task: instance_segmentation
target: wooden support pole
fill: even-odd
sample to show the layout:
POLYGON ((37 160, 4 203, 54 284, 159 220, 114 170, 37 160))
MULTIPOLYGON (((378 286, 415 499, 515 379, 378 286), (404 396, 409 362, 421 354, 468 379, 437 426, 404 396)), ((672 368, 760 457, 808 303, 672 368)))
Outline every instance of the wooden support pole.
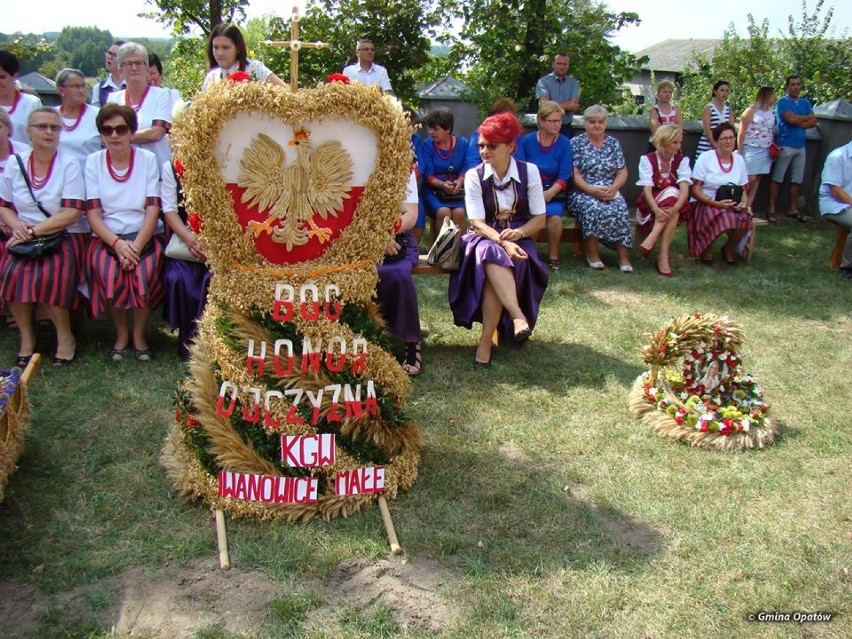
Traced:
POLYGON ((223 511, 219 509, 215 509, 215 516, 220 566, 221 570, 230 570, 230 564, 224 515, 223 511))
POLYGON ((381 494, 378 497, 378 503, 382 519, 385 526, 391 549, 392 554, 401 554, 403 551, 398 541, 385 496, 381 494))

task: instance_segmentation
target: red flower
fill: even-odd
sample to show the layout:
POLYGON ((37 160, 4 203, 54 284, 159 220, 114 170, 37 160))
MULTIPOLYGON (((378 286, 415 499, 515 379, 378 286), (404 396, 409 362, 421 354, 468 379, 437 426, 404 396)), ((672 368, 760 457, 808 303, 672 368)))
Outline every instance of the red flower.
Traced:
POLYGON ((702 432, 708 432, 709 429, 706 421, 702 420, 700 428, 701 433, 702 432))
POLYGON ((683 423, 684 419, 681 415, 680 416, 679 414, 674 417, 674 421, 679 425, 683 423))
POLYGON ((190 227, 196 235, 200 234, 202 227, 202 223, 199 215, 195 212, 191 212, 188 216, 187 221, 190 227))
POLYGON ((175 158, 174 163, 175 172, 180 179, 183 180, 184 171, 184 167, 179 158, 175 158))
POLYGON ((174 417, 176 422, 181 422, 182 415, 179 409, 175 409, 174 413, 174 417))
POLYGON ((339 82, 345 84, 350 84, 350 78, 340 73, 331 73, 327 76, 326 81, 328 83, 339 82))
POLYGON ((729 436, 733 432, 734 428, 733 421, 730 419, 723 420, 723 425, 720 429, 720 433, 725 436, 729 436))
POLYGON ((186 428, 193 429, 199 427, 199 422, 192 414, 187 414, 186 428))
POLYGON ((235 83, 251 81, 251 76, 247 73, 243 71, 238 71, 229 75, 228 75, 226 79, 235 83))

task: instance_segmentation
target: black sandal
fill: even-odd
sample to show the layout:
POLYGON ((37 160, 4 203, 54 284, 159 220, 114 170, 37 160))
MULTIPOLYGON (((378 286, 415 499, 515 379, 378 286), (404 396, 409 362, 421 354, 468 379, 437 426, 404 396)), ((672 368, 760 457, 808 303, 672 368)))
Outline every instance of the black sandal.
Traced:
POLYGON ((21 368, 25 368, 28 364, 32 358, 33 354, 28 355, 18 355, 16 361, 16 366, 21 368))
POLYGON ((421 342, 407 342, 405 356, 402 363, 403 370, 411 377, 417 376, 421 373, 422 365, 422 357, 421 342))

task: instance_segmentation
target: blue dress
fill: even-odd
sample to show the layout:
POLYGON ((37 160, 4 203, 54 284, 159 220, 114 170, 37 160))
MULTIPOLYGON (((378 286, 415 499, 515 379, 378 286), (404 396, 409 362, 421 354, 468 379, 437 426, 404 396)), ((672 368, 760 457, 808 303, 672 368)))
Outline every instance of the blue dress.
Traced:
MULTIPOLYGON (((575 187, 568 195, 568 207, 574 216, 582 226, 584 239, 594 236, 607 246, 612 247, 619 244, 629 248, 633 245, 629 213, 626 202, 621 194, 609 202, 602 201, 586 193, 575 187)), ((605 135, 603 144, 599 149, 590 143, 586 134, 581 134, 571 139, 574 166, 589 185, 610 185, 614 182, 617 172, 627 166, 619 143, 615 138, 605 135)))
POLYGON ((565 208, 566 190, 572 178, 573 164, 573 153, 570 139, 560 134, 550 146, 545 148, 539 143, 536 131, 524 137, 521 141, 516 154, 517 159, 535 164, 539 169, 544 190, 550 189, 555 182, 561 181, 564 189, 552 200, 546 203, 546 216, 562 216, 565 208))
MULTIPOLYGON (((522 238, 516 242, 529 256, 528 260, 513 261, 501 246, 490 239, 470 231, 461 237, 461 259, 459 271, 450 274, 449 300, 455 324, 470 329, 473 322, 482 322, 482 296, 486 278, 485 263, 492 263, 513 269, 519 305, 532 329, 535 325, 540 305, 548 283, 548 270, 538 255, 534 241, 530 238, 522 238)), ((520 182, 517 189, 517 198, 514 215, 508 223, 509 228, 520 228, 530 219, 527 191, 527 176, 526 163, 518 161, 517 165, 520 182)), ((476 168, 481 185, 487 224, 497 230, 505 229, 497 220, 493 181, 483 179, 484 164, 476 168)), ((514 329, 512 319, 504 309, 498 325, 498 331, 502 339, 514 341, 514 329)))
POLYGON ((448 157, 441 157, 432 140, 422 140, 420 147, 420 157, 422 161, 423 185, 422 193, 426 211, 429 215, 434 216, 439 208, 446 207, 464 209, 464 200, 450 204, 442 203, 428 183, 431 178, 436 178, 443 181, 454 180, 463 175, 467 169, 467 157, 469 145, 466 138, 459 136, 455 136, 455 144, 448 157))

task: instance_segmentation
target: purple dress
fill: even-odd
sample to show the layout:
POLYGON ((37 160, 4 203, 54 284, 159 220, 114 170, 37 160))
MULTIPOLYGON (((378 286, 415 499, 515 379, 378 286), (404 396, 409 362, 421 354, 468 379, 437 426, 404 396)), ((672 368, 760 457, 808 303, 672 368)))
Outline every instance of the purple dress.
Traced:
POLYGON ((376 292, 381 314, 391 333, 406 342, 420 342, 421 335, 417 294, 412 276, 412 270, 417 265, 419 257, 419 248, 414 236, 409 232, 405 232, 406 242, 404 257, 391 262, 378 264, 377 269, 379 278, 376 292))
MULTIPOLYGON (((492 263, 511 268, 514 274, 519 305, 532 329, 535 325, 540 304, 548 284, 548 269, 538 256, 534 241, 528 237, 515 242, 530 256, 527 260, 513 261, 500 245, 471 231, 464 234, 461 239, 461 262, 459 270, 450 275, 449 300, 455 324, 469 329, 474 322, 482 322, 482 296, 486 278, 485 263, 492 263)), ((496 220, 496 209, 492 179, 483 180, 484 165, 475 168, 481 184, 487 225, 499 231, 509 228, 518 228, 530 220, 527 191, 527 166, 525 162, 517 161, 520 182, 514 214, 506 227, 496 220)), ((502 339, 514 341, 514 326, 510 315, 504 309, 498 325, 498 331, 502 339)))

